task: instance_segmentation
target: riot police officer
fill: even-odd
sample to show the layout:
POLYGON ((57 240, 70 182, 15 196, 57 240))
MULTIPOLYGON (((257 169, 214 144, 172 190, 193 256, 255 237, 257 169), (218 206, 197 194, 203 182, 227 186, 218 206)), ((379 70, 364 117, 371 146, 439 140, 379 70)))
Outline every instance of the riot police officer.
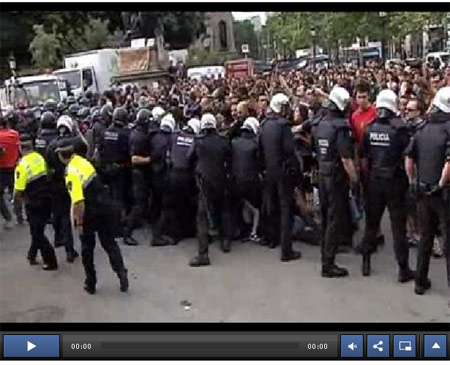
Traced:
POLYGON ((166 114, 161 121, 160 129, 157 131, 150 132, 150 138, 151 162, 150 166, 151 170, 152 205, 151 210, 151 214, 153 226, 153 232, 152 246, 163 246, 169 244, 173 244, 173 240, 166 234, 168 229, 168 221, 166 217, 162 215, 164 208, 168 206, 171 199, 167 183, 168 174, 167 163, 167 152, 171 145, 172 134, 174 131, 176 122, 171 114, 166 114))
POLYGON ((73 138, 73 146, 84 143, 80 140, 77 140, 76 135, 73 130, 74 121, 68 116, 63 116, 58 119, 57 125, 58 137, 51 142, 48 147, 45 155, 49 171, 49 188, 51 192, 52 212, 53 220, 52 222, 54 230, 54 243, 55 247, 65 246, 67 262, 72 263, 79 256, 74 247, 74 242, 70 214, 70 198, 65 185, 65 165, 59 159, 56 150, 61 140, 68 138, 73 138))
POLYGON ((369 276, 371 271, 370 258, 376 247, 376 237, 385 208, 389 209, 396 258, 399 268, 398 282, 404 283, 414 278, 414 272, 409 269, 409 249, 406 237, 406 193, 408 189, 408 182, 403 163, 403 153, 409 142, 409 134, 407 125, 398 116, 398 100, 396 95, 393 91, 386 89, 378 94, 376 102, 378 116, 366 129, 361 147, 362 168, 367 184, 367 214, 365 234, 363 241, 363 261, 362 272, 364 276, 369 276))
POLYGON ((210 265, 208 253, 208 231, 213 222, 216 222, 221 244, 221 250, 225 253, 230 252, 231 242, 231 234, 229 214, 229 204, 228 179, 231 155, 231 150, 228 139, 218 134, 216 125, 217 123, 215 117, 211 114, 205 113, 201 119, 201 131, 203 132, 196 140, 194 146, 194 158, 196 162, 196 174, 197 186, 199 190, 197 216, 197 235, 199 243, 199 254, 190 261, 190 266, 195 267, 210 265))
MULTIPOLYGON (((101 140, 99 150, 104 181, 109 188, 111 196, 120 215, 121 223, 125 219, 126 213, 126 186, 127 176, 130 172, 129 141, 130 130, 126 126, 128 119, 128 112, 123 108, 119 107, 114 110, 113 117, 113 124, 106 129, 101 140)), ((135 245, 137 242, 124 235, 127 233, 126 231, 122 233, 124 240, 124 244, 131 245, 135 245)), ((118 230, 117 235, 121 235, 120 230, 118 230)))
POLYGON ((141 109, 137 114, 136 123, 136 127, 131 131, 129 143, 129 150, 131 158, 132 170, 132 183, 133 199, 134 203, 128 216, 127 217, 124 229, 125 231, 125 236, 131 237, 131 233, 139 224, 139 220, 146 216, 148 209, 148 204, 150 193, 150 151, 150 146, 148 125, 151 114, 149 110, 145 109, 141 109))
POLYGON ((70 196, 75 226, 79 232, 82 250, 82 261, 86 276, 84 290, 90 294, 95 294, 97 280, 94 262, 95 234, 98 234, 102 248, 107 252, 112 269, 118 277, 121 291, 126 292, 129 286, 127 271, 125 267, 120 249, 114 238, 114 218, 112 214, 113 209, 104 188, 97 175, 94 167, 84 158, 76 154, 71 139, 61 140, 56 151, 61 162, 67 165, 65 181, 70 196))
POLYGON ((163 108, 159 106, 155 106, 151 111, 152 115, 152 119, 150 121, 149 125, 149 129, 151 132, 156 131, 158 131, 160 127, 161 120, 165 114, 166 113, 164 109, 163 108))
MULTIPOLYGON (((101 109, 98 115, 94 114, 93 117, 92 132, 92 136, 88 139, 92 139, 93 147, 92 158, 96 167, 100 167, 100 163, 99 148, 106 130, 111 124, 112 120, 113 110, 112 106, 106 103, 101 109)), ((99 172, 101 176, 101 171, 99 171, 99 172)))
POLYGON ((54 114, 57 112, 57 108, 58 104, 53 99, 49 99, 44 103, 43 107, 43 111, 48 111, 54 114))
POLYGON ((301 258, 301 253, 292 249, 292 209, 295 182, 293 177, 300 176, 299 165, 294 153, 293 137, 290 124, 286 117, 289 112, 289 100, 286 95, 279 93, 274 95, 270 103, 270 111, 262 124, 259 142, 265 175, 264 199, 265 215, 267 220, 265 236, 270 248, 274 248, 281 244, 281 261, 285 262, 301 258))
POLYGON ((49 145, 58 135, 56 122, 56 118, 53 112, 49 111, 45 111, 42 115, 40 120, 41 126, 38 132, 37 137, 35 141, 35 150, 40 153, 44 157, 45 157, 47 149, 49 145))
POLYGON ((260 176, 261 164, 261 160, 259 154, 258 141, 257 137, 260 126, 259 121, 253 117, 249 117, 243 123, 239 136, 233 139, 231 143, 232 150, 231 169, 231 177, 232 215, 233 220, 237 226, 238 218, 242 216, 243 204, 249 204, 254 213, 255 217, 254 222, 250 236, 251 240, 258 241, 257 232, 259 221, 259 215, 262 199, 262 184, 260 176))
POLYGON ((350 96, 346 89, 336 86, 330 93, 325 114, 322 118, 317 119, 313 129, 313 142, 319 166, 319 196, 321 207, 322 233, 322 276, 330 278, 348 276, 348 270, 338 267, 335 263, 336 252, 339 244, 345 236, 345 227, 348 223, 346 211, 349 197, 349 182, 355 196, 359 195, 358 190, 359 182, 353 158, 353 144, 350 125, 346 116, 350 100, 350 96))
POLYGON ((195 179, 193 161, 193 152, 195 137, 200 131, 200 120, 192 118, 188 121, 187 125, 182 131, 176 132, 172 135, 171 145, 168 151, 168 176, 167 180, 168 188, 163 203, 163 208, 161 220, 163 221, 162 225, 168 227, 166 237, 166 242, 174 244, 186 237, 192 237, 195 233, 195 220, 196 194, 195 179))
POLYGON ((48 188, 47 177, 47 167, 44 159, 40 154, 33 150, 33 144, 32 137, 28 134, 22 134, 20 138, 22 157, 15 170, 14 195, 14 200, 21 200, 25 197, 25 206, 28 218, 31 236, 31 245, 27 257, 30 265, 37 265, 36 257, 39 250, 44 261, 43 270, 56 270, 58 266, 56 256, 53 248, 45 235, 45 227, 47 222, 51 215, 50 192, 48 188))
POLYGON ((447 280, 450 290, 450 265, 449 242, 450 217, 448 185, 450 184, 449 177, 447 172, 450 167, 450 87, 443 87, 437 93, 433 101, 433 105, 425 119, 426 122, 419 126, 406 151, 407 156, 405 165, 412 191, 418 196, 418 212, 421 237, 418 249, 417 268, 415 283, 415 293, 421 295, 432 286, 428 277, 429 265, 436 228, 432 222, 439 221, 439 226, 444 242, 447 260, 447 280))

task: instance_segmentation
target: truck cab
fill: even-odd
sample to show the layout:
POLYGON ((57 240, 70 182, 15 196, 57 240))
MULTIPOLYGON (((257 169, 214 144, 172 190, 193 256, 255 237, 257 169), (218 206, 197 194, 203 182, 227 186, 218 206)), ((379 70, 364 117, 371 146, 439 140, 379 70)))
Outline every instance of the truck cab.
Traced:
POLYGON ((49 99, 52 99, 57 102, 62 101, 62 92, 64 88, 62 84, 57 77, 50 75, 39 75, 35 76, 28 76, 13 78, 5 81, 2 100, 2 103, 16 107, 20 104, 28 108, 34 108, 49 99))
POLYGON ((91 91, 93 93, 98 93, 98 88, 93 67, 87 66, 89 67, 77 68, 70 68, 60 69, 53 72, 53 73, 58 79, 64 83, 68 94, 73 94, 77 98, 83 96, 87 91, 91 91))

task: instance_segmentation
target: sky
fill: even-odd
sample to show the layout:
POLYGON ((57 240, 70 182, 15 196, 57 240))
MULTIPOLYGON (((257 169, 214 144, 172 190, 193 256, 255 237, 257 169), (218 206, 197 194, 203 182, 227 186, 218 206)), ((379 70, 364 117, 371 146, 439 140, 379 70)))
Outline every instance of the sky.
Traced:
POLYGON ((247 19, 249 19, 254 16, 259 15, 261 18, 262 24, 265 25, 267 17, 266 14, 266 12, 232 12, 232 14, 235 20, 239 20, 239 21, 247 19))

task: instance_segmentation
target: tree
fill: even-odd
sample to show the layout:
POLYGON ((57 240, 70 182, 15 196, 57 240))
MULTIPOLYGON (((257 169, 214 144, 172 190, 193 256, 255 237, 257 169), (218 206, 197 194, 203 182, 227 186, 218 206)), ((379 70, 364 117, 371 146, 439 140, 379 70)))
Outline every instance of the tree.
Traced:
POLYGON ((56 33, 56 28, 53 28, 52 32, 50 33, 45 32, 43 25, 35 25, 33 28, 36 34, 31 43, 29 48, 32 54, 32 58, 35 65, 41 70, 42 70, 56 66, 59 60, 59 56, 58 54, 61 46, 56 33))
POLYGON ((233 25, 235 44, 236 49, 241 53, 241 48, 242 44, 248 44, 250 52, 249 56, 253 58, 258 58, 259 54, 258 36, 255 31, 253 25, 249 19, 242 21, 234 21, 233 25))

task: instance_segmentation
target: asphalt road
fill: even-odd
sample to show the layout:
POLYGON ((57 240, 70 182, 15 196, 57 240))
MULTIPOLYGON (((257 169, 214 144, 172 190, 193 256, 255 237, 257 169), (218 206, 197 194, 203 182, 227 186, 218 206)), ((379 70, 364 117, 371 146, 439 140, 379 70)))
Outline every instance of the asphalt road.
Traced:
MULTIPOLYGON (((149 246, 150 230, 141 228, 135 235, 142 244, 136 248, 120 245, 129 271, 130 291, 124 294, 119 291, 118 280, 110 268, 106 253, 97 245, 95 258, 98 276, 97 295, 91 296, 82 290, 84 274, 80 258, 73 264, 66 263, 64 248, 56 249, 60 267, 57 272, 43 272, 39 266, 31 267, 27 265, 26 256, 30 238, 27 226, 0 231, 0 322, 449 322, 448 293, 444 259, 432 259, 430 274, 433 286, 425 296, 415 296, 413 283, 397 284, 397 270, 386 216, 382 226, 387 239, 386 246, 372 258, 373 276, 363 278, 360 270, 361 258, 352 253, 338 255, 337 263, 350 269, 350 278, 327 279, 320 277, 320 262, 319 249, 296 241, 294 246, 302 251, 304 257, 296 262, 281 263, 279 248, 274 250, 249 243, 235 242, 231 253, 223 254, 215 242, 210 249, 211 267, 190 268, 187 263, 196 250, 196 240, 183 241, 177 246, 155 248, 149 246)), ((415 267, 416 249, 411 249, 411 264, 415 267)), ((49 227, 46 231, 51 238, 54 234, 49 227)), ((78 239, 75 245, 80 252, 78 239)))

